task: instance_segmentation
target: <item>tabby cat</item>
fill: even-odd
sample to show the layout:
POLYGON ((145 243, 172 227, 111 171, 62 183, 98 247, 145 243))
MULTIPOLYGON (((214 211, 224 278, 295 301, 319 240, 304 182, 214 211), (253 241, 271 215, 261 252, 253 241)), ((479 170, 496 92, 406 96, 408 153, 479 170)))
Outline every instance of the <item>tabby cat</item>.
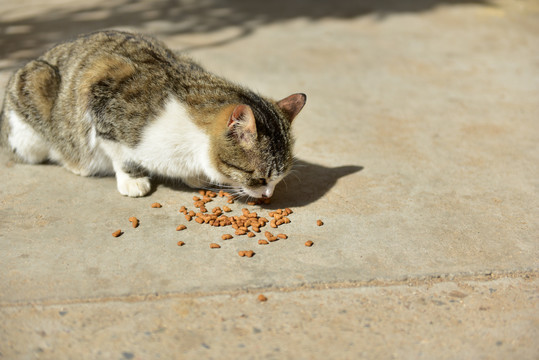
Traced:
POLYGON ((240 194, 258 198, 272 196, 275 186, 290 170, 293 163, 291 122, 305 105, 306 96, 300 93, 291 95, 279 101, 273 101, 206 71, 191 59, 170 50, 161 42, 143 35, 117 31, 101 31, 80 36, 72 41, 60 44, 18 70, 9 80, 0 120, 0 137, 4 145, 21 161, 34 164, 49 161, 60 164, 74 173, 84 176, 115 174, 119 193, 133 197, 144 196, 151 190, 150 177, 161 176, 179 179, 192 187, 228 186, 240 194))

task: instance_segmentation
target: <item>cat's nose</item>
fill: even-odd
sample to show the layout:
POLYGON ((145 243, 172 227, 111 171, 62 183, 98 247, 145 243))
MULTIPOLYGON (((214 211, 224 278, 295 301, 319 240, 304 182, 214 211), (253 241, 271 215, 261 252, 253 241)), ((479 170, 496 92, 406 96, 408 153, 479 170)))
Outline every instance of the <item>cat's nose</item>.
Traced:
POLYGON ((268 189, 267 187, 263 193, 262 192, 262 197, 265 198, 270 198, 272 196, 273 192, 273 187, 268 187, 268 189))

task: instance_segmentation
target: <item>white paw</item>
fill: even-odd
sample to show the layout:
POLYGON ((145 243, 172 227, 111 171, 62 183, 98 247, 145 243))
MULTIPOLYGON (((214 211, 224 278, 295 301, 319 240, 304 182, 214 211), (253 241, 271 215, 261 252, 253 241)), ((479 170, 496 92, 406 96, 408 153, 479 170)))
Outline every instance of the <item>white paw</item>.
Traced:
POLYGON ((132 178, 125 174, 119 176, 117 175, 117 184, 118 190, 122 195, 132 197, 140 197, 146 195, 150 191, 151 187, 150 180, 146 177, 136 178, 132 178))

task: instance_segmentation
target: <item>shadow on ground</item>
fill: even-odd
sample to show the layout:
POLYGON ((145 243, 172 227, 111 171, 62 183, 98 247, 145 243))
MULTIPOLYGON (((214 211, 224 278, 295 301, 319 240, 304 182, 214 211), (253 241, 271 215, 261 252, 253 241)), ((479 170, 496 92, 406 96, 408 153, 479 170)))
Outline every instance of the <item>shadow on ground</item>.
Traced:
POLYGON ((314 21, 326 18, 352 19, 361 16, 373 14, 380 19, 395 13, 416 12, 426 11, 441 5, 476 4, 493 6, 489 0, 345 0, 326 1, 322 0, 277 0, 269 2, 262 2, 246 0, 210 0, 206 1, 168 0, 122 0, 96 5, 86 5, 82 3, 78 7, 55 6, 51 5, 38 15, 29 15, 25 17, 13 16, 16 11, 14 7, 0 15, 0 59, 5 60, 0 66, 0 70, 9 69, 19 65, 21 61, 36 57, 55 43, 71 38, 78 34, 106 28, 121 27, 130 27, 149 32, 157 36, 172 35, 215 33, 230 27, 238 27, 239 31, 230 37, 198 46, 205 47, 222 45, 250 35, 260 26, 300 18, 314 21))
POLYGON ((363 166, 351 165, 332 167, 327 167, 307 162, 302 160, 298 160, 295 165, 292 173, 288 175, 278 187, 272 200, 271 207, 279 208, 290 207, 301 207, 317 201, 335 186, 338 180, 346 176, 351 175, 362 170, 363 166))

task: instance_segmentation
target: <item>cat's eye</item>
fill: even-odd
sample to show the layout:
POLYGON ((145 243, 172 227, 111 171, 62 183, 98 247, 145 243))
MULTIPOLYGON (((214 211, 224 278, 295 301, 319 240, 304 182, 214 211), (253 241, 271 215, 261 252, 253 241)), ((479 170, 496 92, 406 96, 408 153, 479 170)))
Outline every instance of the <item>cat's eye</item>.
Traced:
POLYGON ((231 163, 221 158, 219 158, 222 163, 229 167, 242 172, 249 174, 253 174, 254 172, 254 170, 249 170, 237 165, 231 163))

